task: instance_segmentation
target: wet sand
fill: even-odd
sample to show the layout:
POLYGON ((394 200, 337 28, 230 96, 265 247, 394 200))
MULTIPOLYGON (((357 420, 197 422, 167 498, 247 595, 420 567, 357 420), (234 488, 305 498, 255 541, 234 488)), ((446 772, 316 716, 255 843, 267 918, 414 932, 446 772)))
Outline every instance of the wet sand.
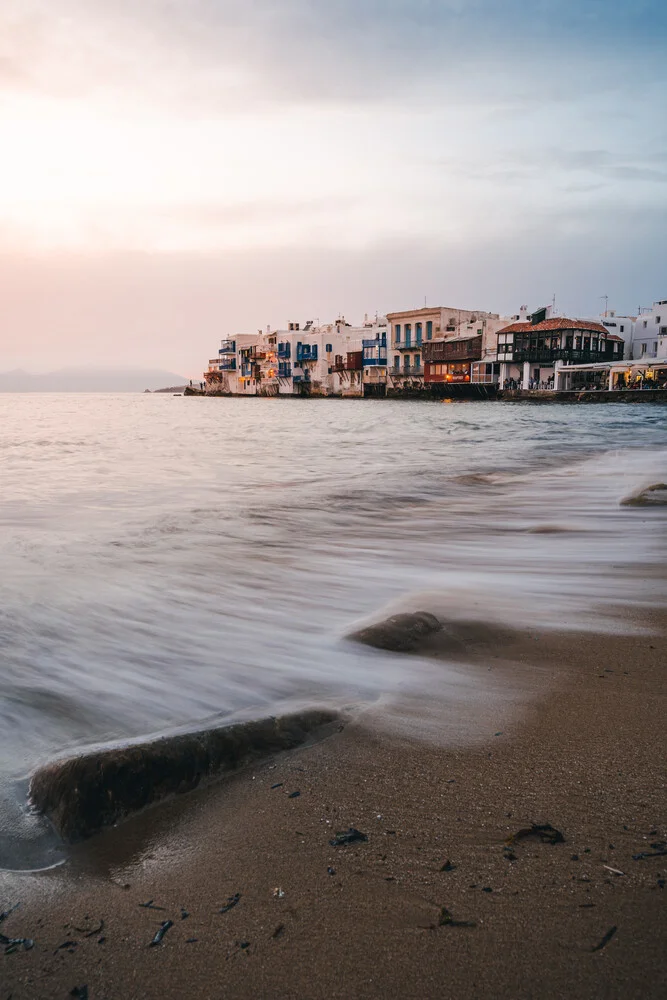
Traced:
POLYGON ((22 902, 0 928, 5 935, 35 938, 34 949, 0 956, 1 999, 67 998, 73 988, 87 985, 90 1000, 178 997, 223 998, 401 998, 662 997, 667 994, 667 856, 632 859, 667 838, 667 646, 664 616, 654 615, 654 635, 610 636, 526 633, 489 657, 485 668, 496 683, 522 686, 529 674, 539 688, 513 719, 485 711, 476 742, 453 747, 393 734, 383 723, 380 707, 352 718, 329 738, 256 765, 216 785, 166 803, 74 848, 69 864, 46 874, 0 874, 0 908, 22 902), (530 837, 505 848, 508 837, 533 823, 552 824, 566 839, 554 845, 530 837), (352 826, 367 835, 367 841, 333 848, 328 840, 352 826), (160 945, 148 947, 161 922, 174 921, 160 945), (164 909, 141 908, 149 899, 164 909))

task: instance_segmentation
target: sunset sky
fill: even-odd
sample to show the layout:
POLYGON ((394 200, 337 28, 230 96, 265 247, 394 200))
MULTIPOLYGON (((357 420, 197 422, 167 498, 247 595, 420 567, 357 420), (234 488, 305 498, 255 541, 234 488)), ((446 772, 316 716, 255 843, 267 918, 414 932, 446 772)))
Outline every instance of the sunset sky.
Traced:
POLYGON ((0 371, 18 366, 39 370, 73 364, 148 365, 196 376, 224 335, 308 318, 361 320, 364 314, 438 303, 506 312, 552 300, 574 315, 595 315, 607 294, 610 306, 628 312, 667 296, 667 4, 660 0, 40 0, 2 0, 0 7, 0 371))

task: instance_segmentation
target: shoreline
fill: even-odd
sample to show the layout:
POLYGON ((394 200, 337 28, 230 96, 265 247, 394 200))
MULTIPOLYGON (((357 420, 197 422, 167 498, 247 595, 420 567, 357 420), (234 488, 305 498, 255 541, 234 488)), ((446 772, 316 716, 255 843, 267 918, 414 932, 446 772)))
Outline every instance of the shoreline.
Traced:
POLYGON ((407 402, 472 402, 530 402, 543 404, 590 403, 658 404, 667 403, 667 389, 647 390, 603 390, 599 391, 583 390, 508 390, 480 383, 479 389, 473 392, 469 386, 449 387, 452 391, 439 393, 420 390, 409 392, 393 391, 384 395, 374 394, 366 396, 315 393, 299 395, 291 393, 241 393, 207 392, 188 387, 183 391, 182 396, 207 398, 308 400, 327 399, 363 401, 374 400, 395 400, 407 402))
MULTIPOLYGON (((0 956, 2 985, 17 1000, 60 998, 84 983, 94 998, 189 996, 255 998, 386 997, 397 991, 404 997, 658 997, 667 989, 665 887, 667 856, 632 859, 667 838, 666 615, 656 610, 646 615, 653 634, 611 635, 527 632, 487 661, 507 684, 535 668, 537 693, 514 718, 505 719, 479 743, 448 745, 391 731, 378 704, 324 740, 258 763, 213 786, 167 801, 75 847, 66 866, 36 875, 0 873, 1 909, 22 903, 2 924, 2 933, 35 939, 34 949, 0 956), (543 843, 537 836, 506 841, 532 824, 550 824, 564 835, 565 843, 543 843), (353 827, 367 836, 367 841, 332 847, 333 834, 353 827), (148 944, 166 919, 174 921, 159 947, 148 944), (150 898, 164 911, 141 907, 150 898)), ((408 714, 419 719, 419 704, 410 704, 408 714)))

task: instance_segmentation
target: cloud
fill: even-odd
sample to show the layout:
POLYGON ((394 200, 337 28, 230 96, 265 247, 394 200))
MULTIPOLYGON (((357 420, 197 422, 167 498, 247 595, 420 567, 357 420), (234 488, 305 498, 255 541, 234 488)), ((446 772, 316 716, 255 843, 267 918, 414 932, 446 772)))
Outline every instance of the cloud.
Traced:
MULTIPOLYGON (((185 105, 194 115, 215 107, 229 111, 284 102, 407 102, 435 97, 427 82, 435 80, 456 95, 509 90, 527 97, 543 94, 571 99, 584 84, 587 92, 618 83, 618 55, 625 60, 639 46, 654 47, 667 18, 660 0, 631 3, 627 0, 444 0, 182 0, 12 0, 5 0, 0 18, 0 57, 20 53, 21 74, 38 91, 74 95, 84 89, 112 99, 132 95, 135 101, 185 105)), ((665 72, 639 61, 622 82, 629 87, 649 71, 653 79, 665 72)))

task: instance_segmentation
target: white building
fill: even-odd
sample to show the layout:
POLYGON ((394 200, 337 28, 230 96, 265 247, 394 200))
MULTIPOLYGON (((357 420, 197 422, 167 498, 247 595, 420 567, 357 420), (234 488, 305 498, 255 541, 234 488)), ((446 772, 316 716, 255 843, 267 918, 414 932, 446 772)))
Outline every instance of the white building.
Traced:
POLYGON ((624 358, 632 358, 632 340, 636 317, 619 315, 613 310, 607 310, 598 317, 597 321, 606 327, 611 333, 616 335, 624 341, 624 358))
POLYGON ((631 353, 627 353, 626 357, 638 360, 667 357, 667 299, 654 302, 650 311, 640 312, 634 323, 631 346, 631 353))
POLYGON ((238 379, 240 372, 239 358, 241 349, 255 343, 258 335, 237 335, 233 337, 222 339, 217 358, 210 359, 208 369, 204 374, 204 378, 207 391, 211 393, 236 394, 239 390, 239 383, 238 379))

